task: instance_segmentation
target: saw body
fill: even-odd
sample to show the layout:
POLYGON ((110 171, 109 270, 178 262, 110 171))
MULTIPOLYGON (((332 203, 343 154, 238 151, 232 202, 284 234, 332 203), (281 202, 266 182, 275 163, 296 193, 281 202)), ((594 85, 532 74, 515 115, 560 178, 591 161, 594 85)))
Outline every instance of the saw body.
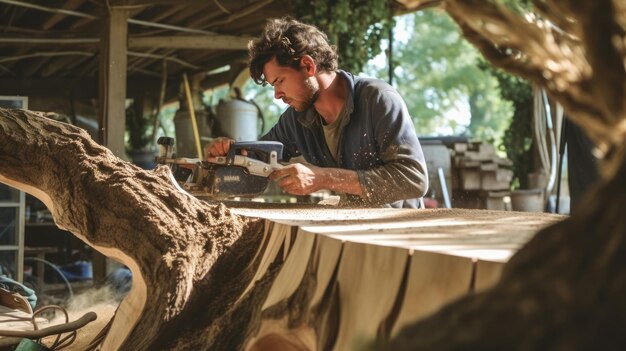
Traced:
POLYGON ((284 167, 278 162, 282 157, 283 145, 279 142, 268 141, 238 142, 232 144, 227 155, 213 158, 208 161, 195 158, 172 158, 173 138, 159 138, 160 153, 157 159, 157 163, 168 165, 171 169, 174 180, 181 188, 195 196, 207 196, 213 198, 229 198, 238 197, 251 198, 263 194, 269 183, 268 176, 276 169, 284 167))

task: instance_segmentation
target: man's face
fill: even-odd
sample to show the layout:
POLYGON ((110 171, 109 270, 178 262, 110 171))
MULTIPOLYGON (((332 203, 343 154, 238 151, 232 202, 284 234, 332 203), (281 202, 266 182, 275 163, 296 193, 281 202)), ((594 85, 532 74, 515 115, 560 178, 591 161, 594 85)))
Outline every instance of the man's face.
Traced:
POLYGON ((280 66, 274 56, 272 59, 265 64, 263 72, 266 81, 274 87, 274 93, 275 99, 280 99, 284 102, 292 107, 297 111, 301 112, 311 107, 318 95, 319 87, 315 78, 309 75, 304 67, 300 69, 296 69, 289 67, 280 66))

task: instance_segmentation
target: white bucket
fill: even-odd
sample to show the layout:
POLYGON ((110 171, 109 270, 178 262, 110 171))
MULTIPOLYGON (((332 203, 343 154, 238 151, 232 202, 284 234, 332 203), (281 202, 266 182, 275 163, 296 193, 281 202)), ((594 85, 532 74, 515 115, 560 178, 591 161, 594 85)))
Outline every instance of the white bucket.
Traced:
POLYGON ((524 189, 522 190, 516 190, 511 193, 511 205, 513 211, 536 212, 543 212, 544 210, 545 204, 543 192, 543 189, 524 189))
POLYGON ((251 103, 244 101, 235 99, 228 101, 222 101, 218 104, 217 111, 217 115, 216 119, 218 123, 221 136, 228 137, 237 141, 253 141, 258 139, 258 129, 259 115, 256 106, 251 103))

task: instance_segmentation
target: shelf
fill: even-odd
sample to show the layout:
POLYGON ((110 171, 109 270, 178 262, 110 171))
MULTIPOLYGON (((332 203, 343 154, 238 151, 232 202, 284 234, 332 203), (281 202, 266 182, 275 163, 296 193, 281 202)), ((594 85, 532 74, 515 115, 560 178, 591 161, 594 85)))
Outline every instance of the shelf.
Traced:
POLYGON ((53 222, 34 222, 26 221, 25 224, 26 227, 45 227, 52 226, 57 227, 57 225, 53 222))
POLYGON ((25 193, 16 189, 12 188, 8 185, 0 184, 0 194, 3 194, 0 200, 0 210, 2 210, 4 216, 11 216, 15 220, 5 218, 5 224, 0 228, 0 232, 8 230, 8 234, 11 240, 4 240, 10 245, 0 245, 0 252, 4 255, 15 253, 11 262, 5 262, 6 266, 17 281, 23 282, 23 262, 24 252, 23 247, 24 243, 25 217, 25 193))
POLYGON ((19 247, 18 245, 0 245, 0 251, 16 251, 20 248, 19 247))
POLYGON ((0 208, 9 208, 18 207, 18 209, 21 205, 21 203, 19 202, 0 202, 0 208))

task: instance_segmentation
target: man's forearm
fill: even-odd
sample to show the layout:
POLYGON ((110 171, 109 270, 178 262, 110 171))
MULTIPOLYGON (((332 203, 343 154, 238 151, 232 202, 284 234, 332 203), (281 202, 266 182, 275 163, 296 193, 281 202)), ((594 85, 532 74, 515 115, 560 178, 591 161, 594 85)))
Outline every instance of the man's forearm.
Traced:
POLYGON ((362 183, 363 193, 362 197, 374 204, 382 204, 394 202, 398 200, 417 198, 424 196, 428 187, 428 179, 425 164, 415 161, 405 159, 404 162, 394 161, 372 169, 360 171, 359 178, 362 183))
POLYGON ((353 170, 334 168, 321 168, 323 182, 321 188, 338 192, 343 193, 362 196, 362 189, 357 172, 353 170))

